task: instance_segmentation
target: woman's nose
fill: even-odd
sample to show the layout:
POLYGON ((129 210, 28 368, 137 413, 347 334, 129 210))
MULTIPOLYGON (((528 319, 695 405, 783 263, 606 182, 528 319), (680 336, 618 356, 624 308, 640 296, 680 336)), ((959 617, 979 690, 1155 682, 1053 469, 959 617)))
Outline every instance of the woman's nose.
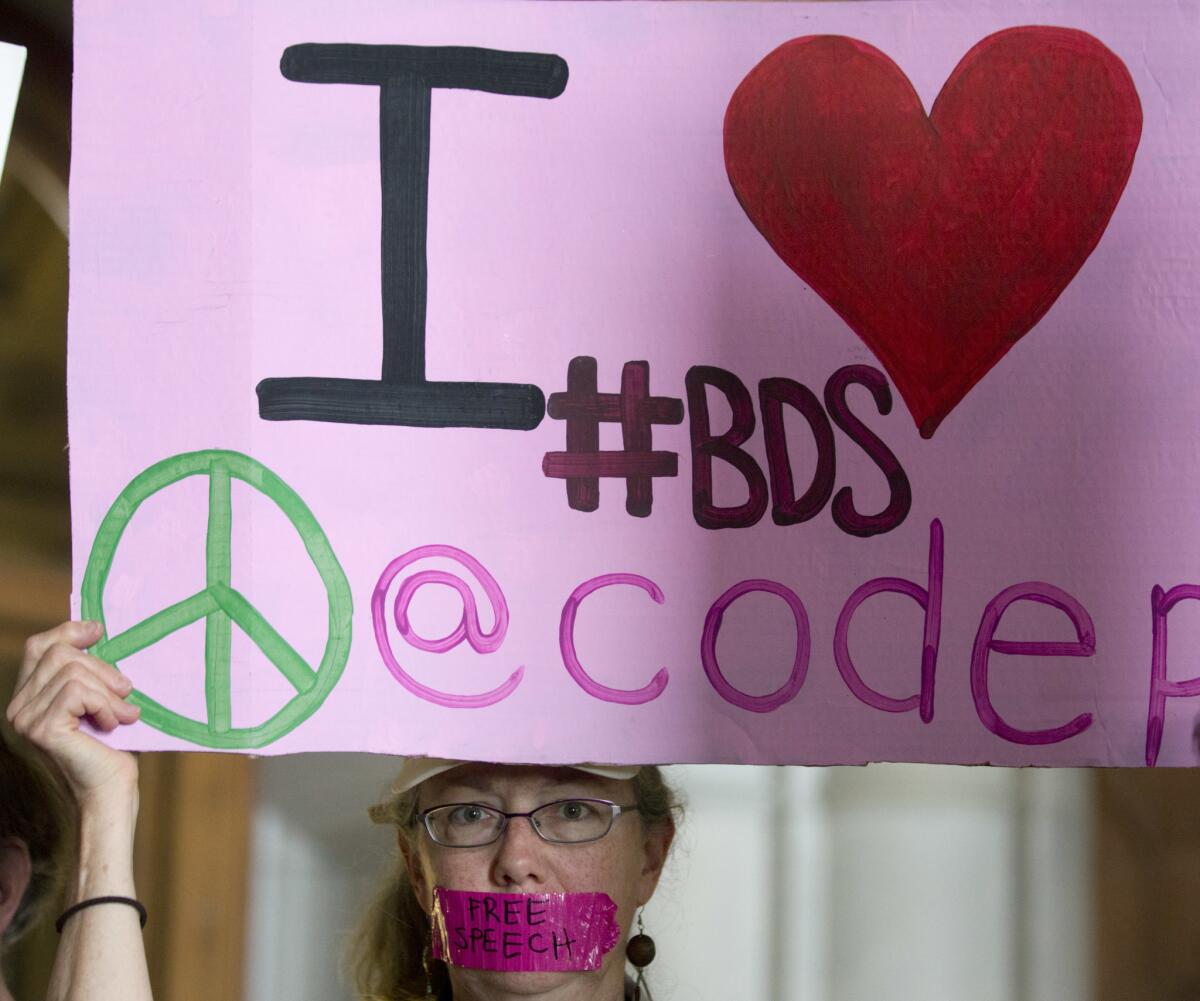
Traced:
POLYGON ((493 879, 497 885, 512 889, 537 886, 545 882, 545 851, 548 846, 534 831, 531 819, 527 817, 514 817, 509 820, 507 827, 499 842, 493 864, 493 879))

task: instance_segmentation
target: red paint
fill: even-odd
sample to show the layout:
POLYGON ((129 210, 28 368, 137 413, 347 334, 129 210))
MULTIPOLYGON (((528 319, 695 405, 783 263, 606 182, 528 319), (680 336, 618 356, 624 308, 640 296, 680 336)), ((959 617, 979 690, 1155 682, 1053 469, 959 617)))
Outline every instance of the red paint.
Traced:
POLYGON ((854 328, 889 373, 924 437, 931 437, 940 422, 1019 339, 1040 320, 1095 248, 1127 183, 1141 131, 1141 106, 1132 80, 1123 62, 1095 38, 1075 29, 1024 26, 989 35, 967 53, 946 82, 928 116, 906 75, 885 54, 863 42, 840 36, 810 36, 789 41, 765 57, 738 86, 725 113, 725 161, 734 192, 753 223, 785 262, 854 328))

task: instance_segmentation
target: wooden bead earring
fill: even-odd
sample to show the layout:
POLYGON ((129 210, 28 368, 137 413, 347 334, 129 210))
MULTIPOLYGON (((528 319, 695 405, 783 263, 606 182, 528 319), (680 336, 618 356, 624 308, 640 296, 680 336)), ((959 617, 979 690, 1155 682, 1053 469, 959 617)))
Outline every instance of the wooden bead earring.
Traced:
POLYGON ((642 911, 639 911, 637 917, 637 933, 629 939, 626 945, 626 959, 636 970, 635 993, 635 1001, 654 1001, 644 981, 644 968, 654 960, 656 953, 655 941, 644 930, 642 911))

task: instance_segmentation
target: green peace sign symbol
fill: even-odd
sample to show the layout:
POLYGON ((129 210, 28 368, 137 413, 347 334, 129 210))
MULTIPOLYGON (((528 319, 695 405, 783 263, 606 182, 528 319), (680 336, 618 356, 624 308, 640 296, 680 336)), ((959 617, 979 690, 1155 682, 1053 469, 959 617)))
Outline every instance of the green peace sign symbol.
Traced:
POLYGON ((207 722, 186 718, 136 690, 128 700, 142 708, 141 720, 165 733, 213 748, 241 749, 263 747, 292 730, 318 709, 339 679, 347 661, 351 642, 352 599, 348 582, 324 532, 300 497, 275 474, 248 456, 233 451, 205 450, 172 456, 148 468, 133 479, 112 504, 95 537, 82 583, 81 608, 83 617, 104 623, 103 594, 115 552, 127 525, 142 502, 159 490, 195 474, 209 477, 209 506, 206 542, 206 587, 196 594, 159 611, 117 635, 105 638, 91 649, 95 655, 114 664, 183 628, 205 618, 205 682, 207 722), (275 629, 231 584, 231 478, 239 479, 268 497, 282 510, 297 531, 324 584, 328 598, 329 626, 327 642, 319 667, 314 671, 275 629), (231 638, 235 623, 291 684, 298 694, 271 718, 252 727, 234 728, 231 723, 231 638))

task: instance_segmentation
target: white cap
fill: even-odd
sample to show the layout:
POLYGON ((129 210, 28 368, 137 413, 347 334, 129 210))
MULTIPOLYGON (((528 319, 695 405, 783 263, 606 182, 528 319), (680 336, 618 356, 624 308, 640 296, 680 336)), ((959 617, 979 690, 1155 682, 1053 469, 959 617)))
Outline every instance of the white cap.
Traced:
MULTIPOLYGON (((394 795, 408 791, 430 778, 461 765, 473 763, 465 760, 434 758, 416 756, 406 758, 391 787, 394 795)), ((628 780, 634 778, 642 767, 638 765, 610 765, 585 763, 564 766, 604 778, 616 780, 628 780)))

